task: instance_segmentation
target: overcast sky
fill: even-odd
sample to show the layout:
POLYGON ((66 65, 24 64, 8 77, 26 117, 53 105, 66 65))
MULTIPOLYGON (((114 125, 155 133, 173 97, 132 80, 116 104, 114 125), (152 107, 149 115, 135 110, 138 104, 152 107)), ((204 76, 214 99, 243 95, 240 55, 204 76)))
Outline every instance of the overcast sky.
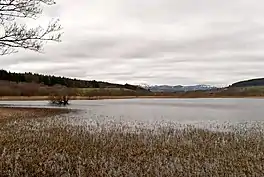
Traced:
POLYGON ((47 74, 61 75, 69 77, 124 83, 138 84, 142 83, 151 84, 189 85, 198 84, 209 84, 219 86, 224 86, 236 81, 258 77, 264 77, 264 0, 232 0, 228 1, 218 0, 74 0, 57 0, 57 5, 46 8, 43 15, 38 22, 45 24, 52 18, 60 18, 64 33, 63 42, 47 44, 45 48, 45 54, 39 54, 22 50, 18 53, 7 56, 1 57, 1 68, 17 72, 35 72, 47 74))

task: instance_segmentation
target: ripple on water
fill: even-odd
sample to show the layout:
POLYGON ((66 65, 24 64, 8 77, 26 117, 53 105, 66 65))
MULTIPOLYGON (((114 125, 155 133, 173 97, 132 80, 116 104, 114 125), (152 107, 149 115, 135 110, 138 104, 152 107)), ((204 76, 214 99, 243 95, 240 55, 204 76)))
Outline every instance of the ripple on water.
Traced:
POLYGON ((264 128, 264 121, 242 121, 237 122, 231 121, 220 121, 214 120, 210 121, 180 121, 154 120, 141 120, 143 121, 136 120, 132 120, 134 119, 129 120, 124 116, 117 117, 113 116, 106 116, 101 114, 97 114, 91 111, 78 110, 80 111, 75 112, 65 115, 57 116, 56 119, 58 122, 62 122, 67 125, 80 126, 92 128, 90 127, 103 127, 107 129, 122 127, 124 131, 131 130, 142 129, 150 129, 154 130, 162 128, 180 129, 193 128, 203 129, 212 131, 227 132, 238 132, 241 134, 251 132, 263 132, 264 128))

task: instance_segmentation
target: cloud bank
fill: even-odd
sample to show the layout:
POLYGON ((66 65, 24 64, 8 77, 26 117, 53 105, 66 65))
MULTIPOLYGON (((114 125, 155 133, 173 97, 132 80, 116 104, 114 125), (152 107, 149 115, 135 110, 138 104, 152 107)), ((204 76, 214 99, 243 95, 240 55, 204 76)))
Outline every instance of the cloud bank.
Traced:
POLYGON ((35 72, 49 74, 60 75, 82 79, 102 80, 111 82, 139 84, 139 83, 156 84, 186 85, 193 84, 210 84, 218 86, 224 86, 236 81, 258 77, 264 77, 264 50, 264 13, 263 8, 264 2, 260 0, 235 0, 231 1, 211 0, 186 0, 182 1, 178 0, 92 0, 88 1, 82 0, 71 1, 67 0, 58 0, 57 5, 45 9, 43 15, 37 22, 44 25, 52 18, 60 18, 64 29, 63 43, 48 43, 45 48, 45 55, 22 50, 18 53, 7 56, 2 56, 0 62, 3 69, 19 72, 35 72))

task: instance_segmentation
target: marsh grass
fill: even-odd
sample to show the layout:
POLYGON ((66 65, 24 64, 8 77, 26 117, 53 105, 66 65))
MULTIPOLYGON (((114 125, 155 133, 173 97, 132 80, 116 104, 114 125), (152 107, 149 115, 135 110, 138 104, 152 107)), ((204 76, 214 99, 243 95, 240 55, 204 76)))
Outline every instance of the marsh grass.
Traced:
POLYGON ((70 117, 52 117, 45 119, 31 119, 5 123, 1 123, 0 132, 0 172, 1 176, 187 176, 211 176, 215 177, 220 176, 264 176, 264 139, 262 127, 254 128, 242 131, 238 129, 232 129, 235 131, 212 131, 204 129, 199 129, 192 126, 184 126, 180 127, 176 124, 157 124, 151 128, 140 123, 128 124, 126 122, 104 121, 100 122, 93 120, 74 125, 70 122, 77 121, 70 117))
POLYGON ((55 108, 45 108, 47 109, 39 108, 32 108, 14 107, 0 107, 0 123, 3 123, 13 121, 21 120, 38 118, 42 117, 43 118, 47 116, 52 116, 57 115, 66 114, 70 112, 75 112, 76 110, 63 109, 55 108))

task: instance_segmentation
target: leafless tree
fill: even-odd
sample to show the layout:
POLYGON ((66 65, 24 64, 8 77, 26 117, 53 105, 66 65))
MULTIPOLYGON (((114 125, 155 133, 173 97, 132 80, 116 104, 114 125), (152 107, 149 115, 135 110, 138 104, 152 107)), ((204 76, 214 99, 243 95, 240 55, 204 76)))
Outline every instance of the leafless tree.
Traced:
POLYGON ((54 0, 0 0, 0 26, 2 26, 2 32, 0 32, 0 55, 11 54, 9 53, 17 52, 17 49, 20 48, 27 49, 35 51, 40 52, 42 51, 44 42, 47 41, 60 41, 61 35, 61 26, 58 20, 52 20, 46 28, 41 27, 33 28, 28 28, 23 22, 22 24, 20 19, 35 19, 42 14, 44 5, 53 5, 55 4, 54 0))

